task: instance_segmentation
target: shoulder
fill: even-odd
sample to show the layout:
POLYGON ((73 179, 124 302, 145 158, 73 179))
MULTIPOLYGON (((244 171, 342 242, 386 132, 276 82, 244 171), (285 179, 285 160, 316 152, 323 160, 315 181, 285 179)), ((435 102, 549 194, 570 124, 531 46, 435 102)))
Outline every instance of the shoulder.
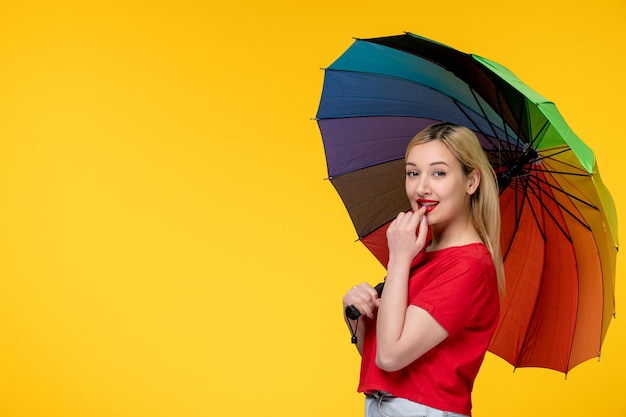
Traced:
POLYGON ((442 268, 448 269, 449 268, 472 271, 484 271, 495 270, 491 256, 486 246, 481 243, 468 244, 468 245, 453 247, 441 250, 433 260, 437 260, 442 268))
POLYGON ((417 272, 416 276, 422 276, 424 285, 420 287, 410 288, 410 302, 426 310, 451 334, 470 323, 481 323, 485 320, 492 320, 497 314, 498 301, 497 296, 497 282, 495 268, 491 260, 491 255, 484 244, 471 244, 466 246, 452 247, 431 253, 430 266, 425 268, 421 273, 417 272))

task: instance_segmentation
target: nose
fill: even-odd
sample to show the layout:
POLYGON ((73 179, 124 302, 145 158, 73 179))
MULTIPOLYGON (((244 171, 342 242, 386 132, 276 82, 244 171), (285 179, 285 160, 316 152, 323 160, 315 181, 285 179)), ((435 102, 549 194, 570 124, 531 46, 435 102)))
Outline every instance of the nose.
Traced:
POLYGON ((426 175, 422 175, 417 179, 416 190, 417 194, 422 196, 431 194, 430 193, 430 188, 428 179, 426 175))

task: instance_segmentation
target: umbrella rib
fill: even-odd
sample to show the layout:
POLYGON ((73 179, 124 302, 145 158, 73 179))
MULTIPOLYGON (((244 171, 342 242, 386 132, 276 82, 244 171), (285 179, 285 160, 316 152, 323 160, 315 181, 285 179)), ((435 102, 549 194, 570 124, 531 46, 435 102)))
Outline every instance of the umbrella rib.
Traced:
POLYGON ((520 145, 523 143, 521 132, 519 130, 520 120, 522 119, 517 120, 518 126, 518 131, 516 136, 512 136, 507 132, 510 128, 512 133, 515 133, 513 129, 507 122, 504 117, 504 113, 503 98, 501 90, 494 84, 498 106, 498 114, 502 122, 506 139, 506 151, 508 152, 508 156, 507 160, 510 161, 514 158, 513 154, 518 150, 524 146, 520 145), (514 139, 515 143, 514 146, 510 139, 514 139))
POLYGON ((488 140, 490 144, 500 152, 500 146, 497 145, 503 143, 498 137, 491 123, 484 112, 484 111, 473 92, 474 91, 470 89, 482 112, 483 112, 483 116, 487 121, 494 132, 494 136, 497 140, 494 141, 491 136, 490 136, 480 128, 477 124, 472 118, 469 113, 466 112, 456 99, 453 101, 457 107, 467 118, 473 125, 477 131, 481 133, 488 140))
POLYGON ((514 133, 512 128, 508 124, 504 118, 504 109, 502 101, 502 96, 500 90, 496 88, 496 95, 498 106, 499 111, 498 116, 499 114, 501 120, 504 127, 504 131, 506 136, 507 142, 506 142, 509 153, 515 152, 515 150, 519 148, 520 138, 509 135, 508 130, 511 129, 512 133, 514 133), (514 137, 516 144, 516 148, 513 148, 511 143, 509 140, 514 137))
POLYGON ((590 177, 590 175, 586 173, 574 173, 563 171, 559 171, 547 169, 538 168, 534 167, 527 167, 528 171, 540 172, 544 173, 557 174, 567 176, 588 177, 590 177))
POLYGON ((488 123, 493 133, 494 137, 499 139, 498 135, 491 121, 488 117, 475 92, 474 89, 468 86, 471 93, 483 116, 488 123))
MULTIPOLYGON (((599 208, 593 204, 580 198, 573 194, 566 191, 561 188, 554 185, 538 177, 534 177, 535 180, 540 182, 548 186, 552 189, 559 192, 564 195, 581 203, 587 206, 592 209, 599 210, 599 208)), ((542 171, 545 172, 552 173, 552 171, 542 171)))
MULTIPOLYGON (((579 167, 569 163, 562 161, 554 159, 554 157, 561 154, 572 150, 568 147, 564 147, 564 149, 562 149, 557 152, 547 155, 540 155, 540 158, 537 159, 537 161, 550 160, 554 161, 558 163, 576 170, 583 174, 566 173, 562 174, 576 175, 587 176, 591 175, 585 170, 579 167)), ((556 172, 561 173, 563 172, 553 171, 556 172)))
MULTIPOLYGON (((512 236, 516 235, 519 229, 520 219, 525 206, 526 198, 521 199, 521 206, 520 208, 519 195, 516 191, 515 196, 515 224, 512 236)), ((503 260, 506 259, 512 247, 513 242, 514 238, 510 239, 507 247, 505 251, 504 250, 503 260)), ((524 190, 524 196, 526 193, 524 190)))
MULTIPOLYGON (((571 216, 575 220, 591 232, 591 227, 582 219, 577 216, 570 210, 557 200, 551 195, 541 188, 537 186, 542 192, 544 194, 551 200, 563 211, 571 216)), ((550 210, 546 210, 553 219, 557 225, 563 232, 571 243, 571 238, 567 232, 563 230, 561 225, 558 222, 550 210)), ((546 207, 542 202, 541 204, 546 207)), ((534 178, 535 180, 538 178, 534 178)))
POLYGON ((536 149, 537 149, 545 137, 545 134, 549 125, 550 125, 550 121, 546 119, 546 120, 541 128, 531 141, 531 145, 536 149))
POLYGON ((504 128, 505 137, 510 140, 510 136, 508 133, 508 125, 505 120, 504 117, 503 105, 502 103, 501 96, 499 93, 499 89, 495 91, 499 94, 496 94, 497 103, 499 112, 497 113, 504 128))
MULTIPOLYGON (((461 111, 474 126, 478 132, 480 132, 498 152, 498 162, 499 166, 503 166, 502 159, 502 147, 503 141, 499 137, 492 122, 487 115, 479 100, 476 92, 468 84, 468 87, 475 101, 482 113, 483 118, 486 120, 494 134, 496 141, 479 127, 468 112, 467 113, 457 100, 453 100, 458 109, 461 111)), ((515 150, 511 148, 511 144, 508 140, 504 141, 507 146, 504 152, 506 161, 512 160, 512 153, 515 150)), ((504 132, 507 139, 511 138, 508 133, 506 121, 502 118, 502 120, 504 127, 504 132)), ((498 102, 500 109, 500 114, 502 111, 500 97, 498 93, 498 102)), ((519 139, 515 140, 519 142, 519 139)))
MULTIPOLYGON (((467 112, 463 108, 460 104, 458 100, 454 99, 452 101, 456 106, 467 118, 473 125, 477 131, 478 131, 490 140, 490 143, 494 145, 495 147, 495 143, 491 141, 490 137, 481 129, 467 112)), ((484 115, 486 120, 486 116, 483 114, 483 117, 484 115)))
MULTIPOLYGON (((517 139, 518 147, 520 143, 529 143, 528 139, 524 133, 521 122, 525 119, 526 107, 526 103, 524 97, 522 96, 520 109, 520 113, 517 118, 518 128, 517 135, 518 141, 517 139)), ((501 94, 499 89, 496 90, 499 96, 501 94)))
POLYGON ((555 217, 551 210, 549 210, 543 201, 542 195, 546 196, 555 203, 563 210, 584 226, 588 228, 585 224, 566 208, 548 193, 539 187, 536 187, 541 191, 539 195, 535 189, 531 188, 531 190, 545 210, 544 210, 554 222, 557 227, 558 227, 569 242, 572 243, 572 239, 567 230, 565 230, 555 217))
MULTIPOLYGON (((559 151, 549 155, 541 155, 541 159, 550 159, 555 156, 572 150, 571 149, 569 146, 565 146, 565 145, 561 147, 563 149, 559 149, 559 151)), ((559 148, 555 148, 555 150, 557 149, 559 148)))
POLYGON ((524 187, 524 198, 528 201, 528 205, 530 209, 538 229, 542 236, 544 243, 547 239, 546 234, 543 229, 535 208, 531 202, 527 190, 530 190, 534 196, 538 199, 540 203, 544 208, 546 207, 543 203, 541 198, 532 187, 532 185, 529 177, 525 177, 522 182, 525 182, 524 187))

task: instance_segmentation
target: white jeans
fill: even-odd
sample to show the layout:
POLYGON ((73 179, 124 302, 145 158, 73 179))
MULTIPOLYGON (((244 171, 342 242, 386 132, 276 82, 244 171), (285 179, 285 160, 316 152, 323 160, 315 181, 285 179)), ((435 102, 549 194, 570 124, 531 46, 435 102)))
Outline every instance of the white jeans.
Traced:
POLYGON ((439 410, 431 407, 402 398, 396 397, 386 393, 381 392, 377 392, 366 396, 365 405, 365 417, 468 417, 461 414, 439 410))

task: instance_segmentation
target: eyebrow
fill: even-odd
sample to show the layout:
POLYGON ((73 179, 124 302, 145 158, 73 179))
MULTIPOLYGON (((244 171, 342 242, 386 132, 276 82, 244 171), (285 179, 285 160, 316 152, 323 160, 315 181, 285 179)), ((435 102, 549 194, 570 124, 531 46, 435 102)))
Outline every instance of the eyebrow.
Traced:
MULTIPOLYGON (((449 166, 449 164, 447 162, 443 161, 437 161, 430 163, 429 166, 442 165, 449 166)), ((417 166, 415 163, 411 162, 407 162, 406 165, 409 166, 407 165, 413 166, 417 166)))

